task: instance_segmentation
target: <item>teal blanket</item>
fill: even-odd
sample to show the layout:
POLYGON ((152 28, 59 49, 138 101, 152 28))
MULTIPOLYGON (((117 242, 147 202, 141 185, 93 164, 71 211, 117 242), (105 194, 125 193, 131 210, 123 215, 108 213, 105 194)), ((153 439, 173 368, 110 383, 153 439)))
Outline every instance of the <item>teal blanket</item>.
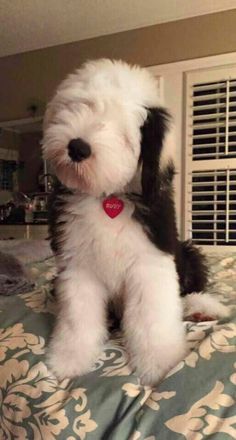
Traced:
POLYGON ((66 379, 60 382, 46 367, 44 353, 55 319, 56 305, 51 289, 51 281, 55 274, 54 260, 52 258, 30 266, 38 285, 32 291, 10 297, 0 297, 0 440, 55 440, 101 440, 200 440, 204 439, 227 440, 236 438, 236 319, 234 306, 236 297, 236 253, 219 257, 215 255, 209 258, 216 289, 222 302, 231 309, 231 317, 219 322, 185 323, 188 337, 189 353, 184 360, 173 369, 161 384, 153 389, 141 385, 138 378, 130 371, 123 342, 122 335, 118 332, 112 335, 94 369, 89 375, 72 380, 66 379))

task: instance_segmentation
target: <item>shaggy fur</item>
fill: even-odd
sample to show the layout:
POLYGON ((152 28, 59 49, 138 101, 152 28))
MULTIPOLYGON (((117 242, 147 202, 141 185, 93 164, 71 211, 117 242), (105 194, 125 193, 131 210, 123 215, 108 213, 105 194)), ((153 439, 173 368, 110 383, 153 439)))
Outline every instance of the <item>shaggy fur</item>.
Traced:
POLYGON ((107 336, 106 313, 108 301, 120 302, 124 305, 122 323, 130 358, 130 364, 145 384, 155 384, 184 357, 186 351, 185 336, 182 320, 182 308, 180 293, 185 294, 195 286, 202 289, 206 283, 206 268, 200 254, 188 244, 180 245, 177 235, 173 197, 173 185, 174 167, 171 155, 175 148, 164 138, 169 122, 169 115, 160 105, 155 79, 147 70, 121 62, 104 60, 88 63, 71 75, 60 85, 46 112, 43 145, 44 158, 49 161, 61 183, 58 187, 51 203, 50 229, 53 249, 56 255, 58 270, 56 289, 60 305, 60 311, 48 350, 48 362, 53 371, 61 378, 88 373, 101 352, 107 336), (103 208, 103 200, 112 193, 124 202, 124 210, 115 218, 108 217, 103 208), (197 263, 198 273, 192 269, 191 262, 197 263))

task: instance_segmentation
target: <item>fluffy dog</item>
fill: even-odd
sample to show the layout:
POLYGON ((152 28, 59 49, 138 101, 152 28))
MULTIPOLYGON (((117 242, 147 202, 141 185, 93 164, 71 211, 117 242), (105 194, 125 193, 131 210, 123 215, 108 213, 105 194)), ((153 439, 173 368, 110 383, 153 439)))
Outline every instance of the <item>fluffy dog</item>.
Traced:
MULTIPOLYGON (((55 191, 51 206, 50 221, 51 243, 56 256, 58 271, 56 290, 59 300, 60 310, 48 351, 48 362, 53 371, 61 378, 82 375, 89 372, 101 352, 107 336, 107 305, 109 301, 120 302, 124 305, 122 324, 132 367, 145 384, 155 384, 184 357, 186 349, 180 296, 204 290, 207 282, 207 270, 201 254, 188 243, 179 243, 177 236, 173 190, 174 165, 172 160, 174 146, 168 133, 169 115, 160 105, 155 78, 146 70, 136 66, 132 67, 123 62, 104 59, 88 63, 67 78, 59 87, 46 112, 44 127, 43 154, 53 168, 60 182, 55 191)), ((214 303, 215 311, 221 313, 220 307, 214 303)), ((191 305, 194 312, 194 298, 191 305)))

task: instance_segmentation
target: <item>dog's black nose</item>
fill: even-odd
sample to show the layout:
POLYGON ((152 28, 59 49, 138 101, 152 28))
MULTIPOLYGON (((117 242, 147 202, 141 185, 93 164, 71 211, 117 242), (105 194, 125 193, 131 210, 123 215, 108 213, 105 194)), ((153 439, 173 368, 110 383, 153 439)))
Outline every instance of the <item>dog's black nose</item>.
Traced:
POLYGON ((68 153, 72 161, 79 162, 86 159, 87 158, 91 155, 91 149, 89 145, 85 141, 80 138, 76 138, 71 140, 68 145, 68 153))

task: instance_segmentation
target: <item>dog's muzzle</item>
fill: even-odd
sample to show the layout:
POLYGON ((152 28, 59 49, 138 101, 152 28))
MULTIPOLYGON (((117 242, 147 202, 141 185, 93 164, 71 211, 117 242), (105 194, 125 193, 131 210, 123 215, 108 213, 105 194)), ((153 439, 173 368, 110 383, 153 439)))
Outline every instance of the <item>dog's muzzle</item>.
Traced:
POLYGON ((80 162, 88 158, 91 154, 91 149, 89 145, 85 141, 80 138, 76 138, 78 139, 73 139, 69 142, 68 147, 68 154, 72 161, 76 162, 80 162))

